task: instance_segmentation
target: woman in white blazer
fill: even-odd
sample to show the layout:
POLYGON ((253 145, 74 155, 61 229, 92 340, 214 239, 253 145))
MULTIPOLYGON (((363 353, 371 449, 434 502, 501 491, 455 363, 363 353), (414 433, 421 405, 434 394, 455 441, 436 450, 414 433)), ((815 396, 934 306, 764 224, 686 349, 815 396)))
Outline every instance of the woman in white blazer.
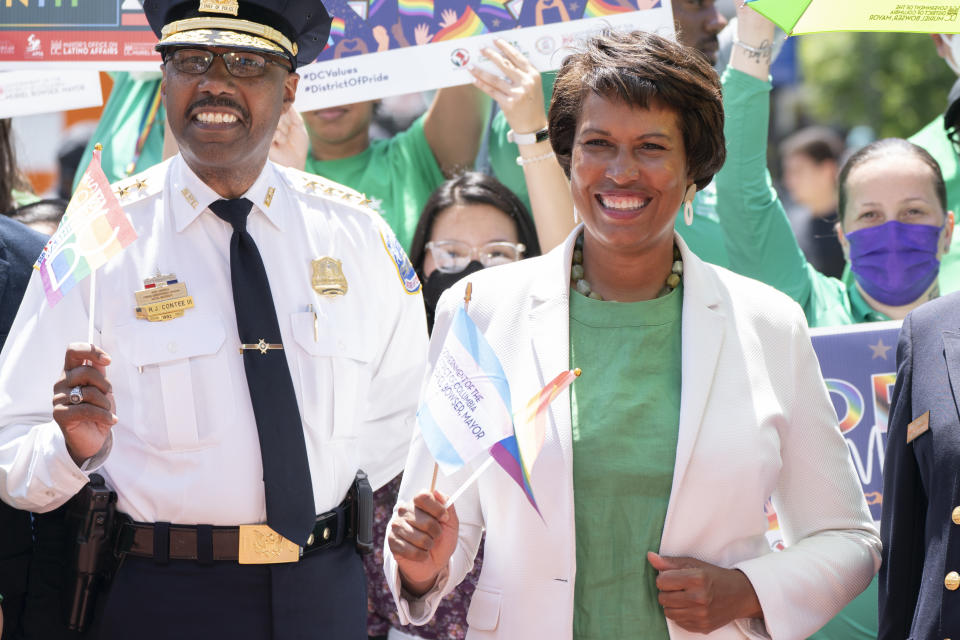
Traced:
MULTIPOLYGON (((568 173, 575 206, 584 223, 562 245, 545 256, 475 273, 469 313, 497 354, 509 381, 515 410, 560 371, 581 366, 584 374, 550 406, 550 425, 531 479, 541 516, 506 472, 494 465, 447 510, 443 498, 464 482, 481 460, 438 482, 438 492, 428 492, 434 461, 419 435, 414 437, 387 542, 385 568, 403 622, 422 623, 471 568, 481 533, 486 530, 485 561, 468 615, 468 638, 536 639, 651 638, 806 638, 866 587, 879 566, 879 541, 838 426, 799 307, 776 290, 700 261, 673 231, 674 212, 712 179, 724 160, 722 103, 717 75, 697 53, 652 34, 608 34, 594 37, 583 51, 566 59, 558 75, 549 116, 549 136, 558 160, 568 173), (772 553, 764 536, 768 524, 762 506, 771 495, 788 549, 772 553)), ((435 363, 461 295, 457 291, 441 298, 429 358, 435 363)))

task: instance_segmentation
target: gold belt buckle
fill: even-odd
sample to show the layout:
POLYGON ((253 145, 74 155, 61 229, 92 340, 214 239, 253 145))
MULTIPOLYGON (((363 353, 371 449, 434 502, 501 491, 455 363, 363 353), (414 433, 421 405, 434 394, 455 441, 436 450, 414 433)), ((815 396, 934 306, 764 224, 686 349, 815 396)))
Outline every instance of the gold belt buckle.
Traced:
POLYGON ((239 564, 266 564, 298 562, 302 552, 301 547, 293 542, 285 538, 266 525, 239 525, 239 539, 238 560, 239 564))

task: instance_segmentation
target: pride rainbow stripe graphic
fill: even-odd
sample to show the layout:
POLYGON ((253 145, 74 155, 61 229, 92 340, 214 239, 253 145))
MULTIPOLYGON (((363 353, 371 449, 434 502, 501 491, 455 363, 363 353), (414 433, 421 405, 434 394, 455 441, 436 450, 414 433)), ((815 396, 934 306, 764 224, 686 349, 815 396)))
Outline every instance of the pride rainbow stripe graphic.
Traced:
POLYGON ((864 411, 864 400, 862 395, 858 389, 853 385, 845 381, 837 379, 825 379, 826 386, 829 392, 838 394, 844 401, 846 408, 844 416, 838 416, 841 432, 845 434, 853 429, 859 424, 863 417, 864 411))
POLYGON ((610 3, 603 0, 588 0, 583 15, 584 18, 591 18, 604 17, 637 10, 636 7, 626 7, 619 5, 610 3))
POLYGON ((483 17, 494 21, 493 24, 498 27, 503 26, 499 23, 504 21, 511 23, 515 22, 515 19, 505 7, 504 3, 494 0, 482 0, 481 5, 477 8, 477 12, 483 17))
POLYGON ((434 17, 434 4, 433 0, 398 0, 398 10, 401 15, 411 17, 417 17, 431 19, 434 17))
MULTIPOLYGON (((341 38, 345 37, 345 20, 341 18, 337 17, 333 17, 331 22, 330 35, 331 38, 335 36, 341 38)), ((328 46, 330 43, 328 40, 328 46)))
POLYGON ((443 29, 437 33, 433 40, 435 42, 457 39, 480 35, 490 32, 483 22, 472 8, 467 6, 462 16, 453 24, 443 29))

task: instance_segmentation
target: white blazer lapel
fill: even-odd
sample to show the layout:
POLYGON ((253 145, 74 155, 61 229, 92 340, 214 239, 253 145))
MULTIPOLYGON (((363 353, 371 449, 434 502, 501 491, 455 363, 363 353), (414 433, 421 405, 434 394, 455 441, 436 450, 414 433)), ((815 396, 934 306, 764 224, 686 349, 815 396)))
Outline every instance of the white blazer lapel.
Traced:
MULTIPOLYGON (((580 232, 579 226, 562 246, 556 248, 547 255, 533 291, 529 316, 532 353, 539 380, 538 390, 557 375, 569 368, 569 283, 572 254, 575 240, 580 232)), ((572 438, 569 400, 566 391, 550 405, 550 415, 555 426, 565 465, 572 479, 572 438)))
POLYGON ((678 439, 672 489, 664 529, 663 539, 667 540, 677 494, 681 487, 703 420, 710 391, 715 375, 725 331, 725 316, 721 308, 714 275, 702 261, 690 252, 678 235, 675 240, 682 253, 684 264, 684 296, 682 314, 682 381, 678 439))

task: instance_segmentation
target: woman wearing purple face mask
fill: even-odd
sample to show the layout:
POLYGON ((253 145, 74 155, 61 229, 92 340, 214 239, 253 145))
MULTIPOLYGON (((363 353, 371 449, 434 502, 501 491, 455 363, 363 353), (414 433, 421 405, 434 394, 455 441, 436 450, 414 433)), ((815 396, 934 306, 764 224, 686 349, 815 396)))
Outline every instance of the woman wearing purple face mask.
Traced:
POLYGON ((858 292, 874 311, 895 319, 902 319, 910 310, 939 295, 937 280, 941 256, 949 250, 954 223, 953 213, 946 211, 945 187, 937 162, 925 151, 901 139, 886 139, 871 144, 853 155, 844 166, 840 175, 839 209, 842 217, 837 224, 838 237, 849 261, 858 292))
POLYGON ((941 256, 948 251, 953 231, 953 214, 946 210, 946 191, 939 165, 925 150, 902 139, 879 140, 865 147, 848 159, 839 176, 839 219, 835 228, 852 272, 842 280, 822 275, 808 263, 797 242, 766 168, 767 136, 770 106, 769 57, 759 45, 773 39, 773 25, 747 7, 739 9, 738 39, 761 52, 757 56, 736 46, 724 85, 725 135, 728 155, 741 161, 727 163, 715 178, 717 198, 725 203, 720 221, 731 270, 766 283, 786 293, 802 306, 810 327, 842 325, 903 318, 911 309, 939 295, 937 283, 941 256))

